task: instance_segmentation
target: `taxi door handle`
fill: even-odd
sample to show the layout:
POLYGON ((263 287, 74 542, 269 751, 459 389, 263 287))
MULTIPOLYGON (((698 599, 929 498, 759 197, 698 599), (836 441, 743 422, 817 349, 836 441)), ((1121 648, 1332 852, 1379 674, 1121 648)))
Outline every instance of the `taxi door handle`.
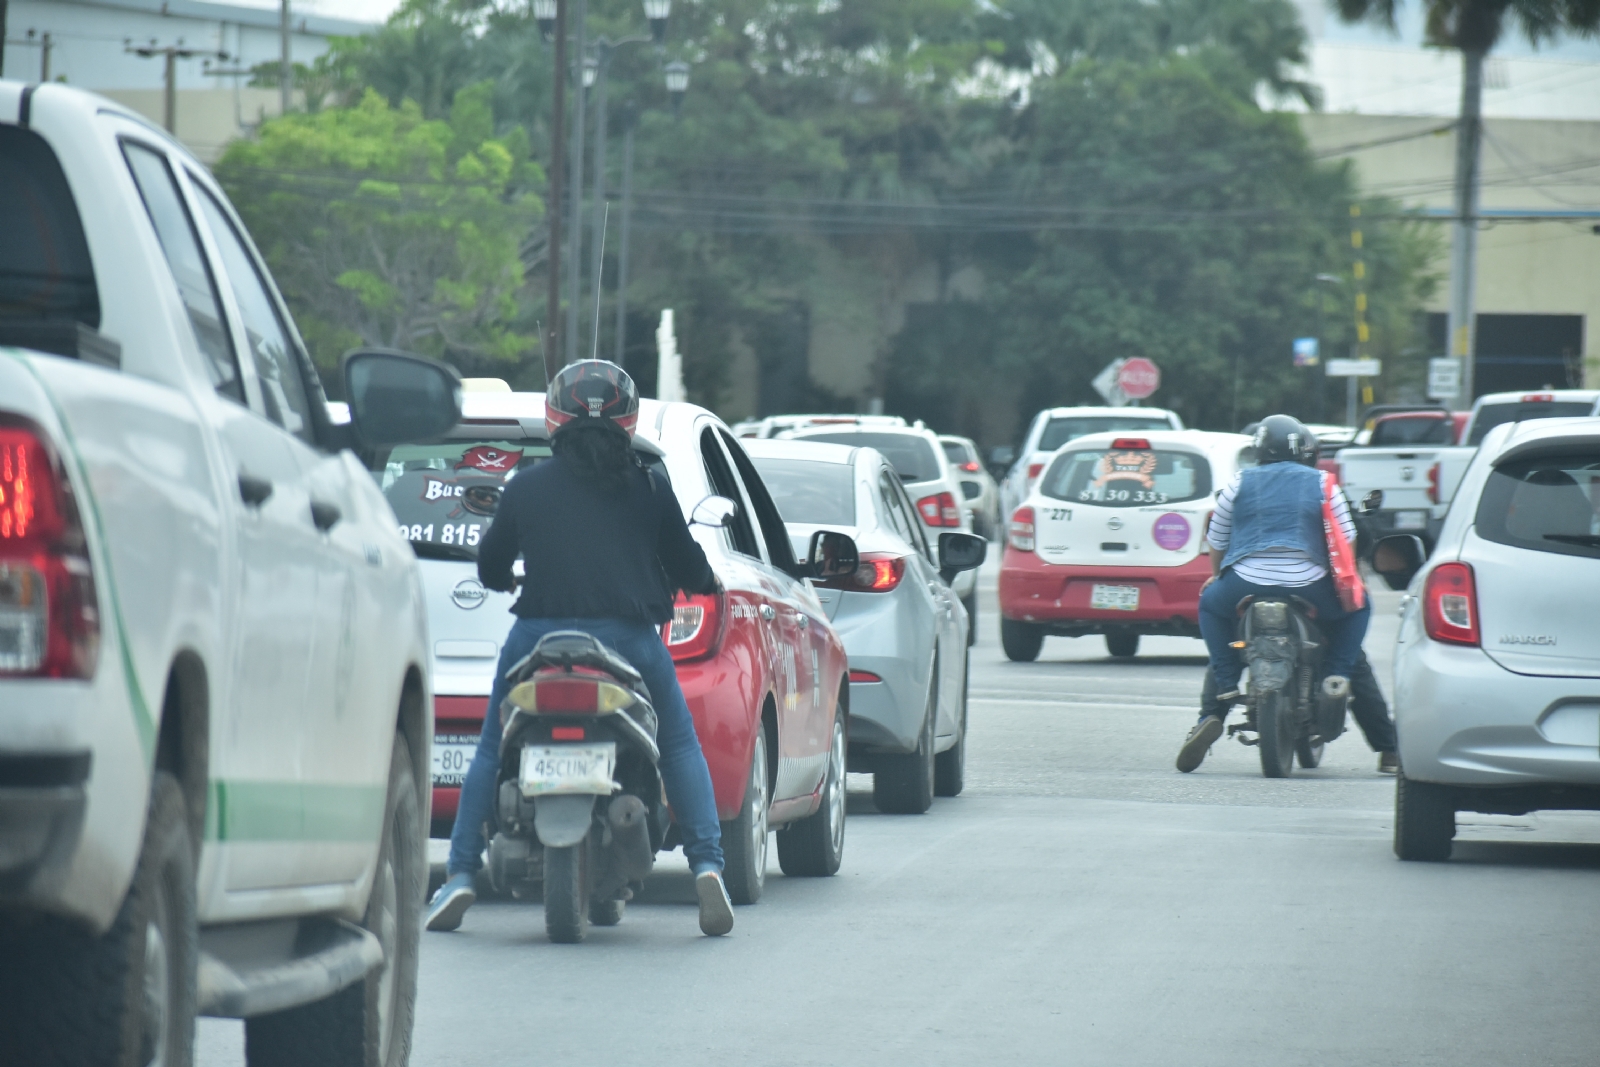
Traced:
POLYGON ((762 604, 758 610, 763 620, 767 621, 771 621, 775 618, 776 612, 774 608, 769 604, 762 604))
POLYGON ((241 469, 237 477, 238 490, 244 503, 252 507, 259 507, 273 494, 273 483, 268 479, 253 475, 241 469))

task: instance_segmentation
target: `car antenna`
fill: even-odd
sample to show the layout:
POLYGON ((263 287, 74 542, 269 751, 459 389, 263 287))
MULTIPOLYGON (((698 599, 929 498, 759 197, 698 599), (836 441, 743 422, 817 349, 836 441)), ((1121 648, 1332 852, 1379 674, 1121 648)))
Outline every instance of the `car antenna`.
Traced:
MULTIPOLYGON (((596 280, 594 302, 594 319, 592 359, 598 359, 599 325, 603 287, 600 283, 600 274, 597 273, 596 280)), ((598 258, 598 262, 603 264, 610 203, 606 201, 602 223, 602 232, 598 258)))

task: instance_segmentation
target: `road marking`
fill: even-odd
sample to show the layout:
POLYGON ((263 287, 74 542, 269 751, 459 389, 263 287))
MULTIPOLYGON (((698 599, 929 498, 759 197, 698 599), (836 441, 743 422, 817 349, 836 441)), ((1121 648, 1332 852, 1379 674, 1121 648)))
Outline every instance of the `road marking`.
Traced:
POLYGON ((1081 701, 1068 698, 1060 698, 1052 700, 1003 698, 969 697, 969 702, 976 703, 1061 707, 1062 706, 1110 708, 1144 708, 1166 710, 1195 710, 1190 704, 1164 704, 1130 701, 1081 701))

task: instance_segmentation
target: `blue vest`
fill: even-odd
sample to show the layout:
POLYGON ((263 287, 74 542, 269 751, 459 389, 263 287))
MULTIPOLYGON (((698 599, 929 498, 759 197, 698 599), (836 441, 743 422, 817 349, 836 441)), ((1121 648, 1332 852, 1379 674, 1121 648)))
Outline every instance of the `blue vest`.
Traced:
POLYGON ((1242 471, 1239 487, 1233 502, 1230 542, 1222 564, 1225 568, 1252 554, 1269 549, 1282 548, 1299 550, 1320 565, 1327 566, 1328 558, 1322 508, 1321 471, 1292 462, 1278 462, 1242 471))

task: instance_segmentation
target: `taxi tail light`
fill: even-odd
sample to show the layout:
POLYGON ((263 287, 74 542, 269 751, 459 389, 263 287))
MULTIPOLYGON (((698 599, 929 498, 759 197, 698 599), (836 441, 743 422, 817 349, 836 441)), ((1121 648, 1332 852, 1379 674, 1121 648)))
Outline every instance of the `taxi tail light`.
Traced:
POLYGON ((100 628, 96 588, 84 532, 71 487, 41 432, 31 424, 15 420, 0 423, 0 675, 85 679, 93 677, 98 657, 100 628))
POLYGON ((1427 474, 1428 486, 1426 492, 1427 498, 1431 504, 1438 504, 1440 500, 1441 464, 1436 461, 1429 469, 1427 474))
POLYGON ((1458 561, 1439 564, 1427 577, 1423 594, 1424 624, 1427 635, 1435 641, 1468 646, 1480 646, 1481 639, 1474 573, 1470 565, 1458 561))
POLYGON ((1035 513, 1031 507, 1021 507, 1014 512, 1009 525, 1008 537, 1011 547, 1017 551, 1030 552, 1035 551, 1035 513))
POLYGON ((1030 484, 1038 478, 1044 467, 1044 462, 1035 462, 1029 464, 1027 470, 1027 479, 1030 484))
POLYGON ((685 662, 712 656, 719 650, 725 627, 727 614, 724 593, 710 594, 682 595, 674 605, 673 619, 662 627, 663 640, 674 662, 685 662))
POLYGON ((924 521, 931 527, 959 527, 961 523, 961 513, 953 494, 945 492, 922 498, 917 501, 917 507, 924 521))
POLYGON ((849 575, 812 581, 817 587, 866 592, 890 592, 897 588, 904 576, 907 564, 907 557, 888 553, 867 552, 861 554, 857 569, 849 575))
POLYGON ((1521 402, 1526 403, 1547 403, 1555 401, 1552 393, 1535 393, 1533 394, 1526 394, 1521 397, 1521 402))

